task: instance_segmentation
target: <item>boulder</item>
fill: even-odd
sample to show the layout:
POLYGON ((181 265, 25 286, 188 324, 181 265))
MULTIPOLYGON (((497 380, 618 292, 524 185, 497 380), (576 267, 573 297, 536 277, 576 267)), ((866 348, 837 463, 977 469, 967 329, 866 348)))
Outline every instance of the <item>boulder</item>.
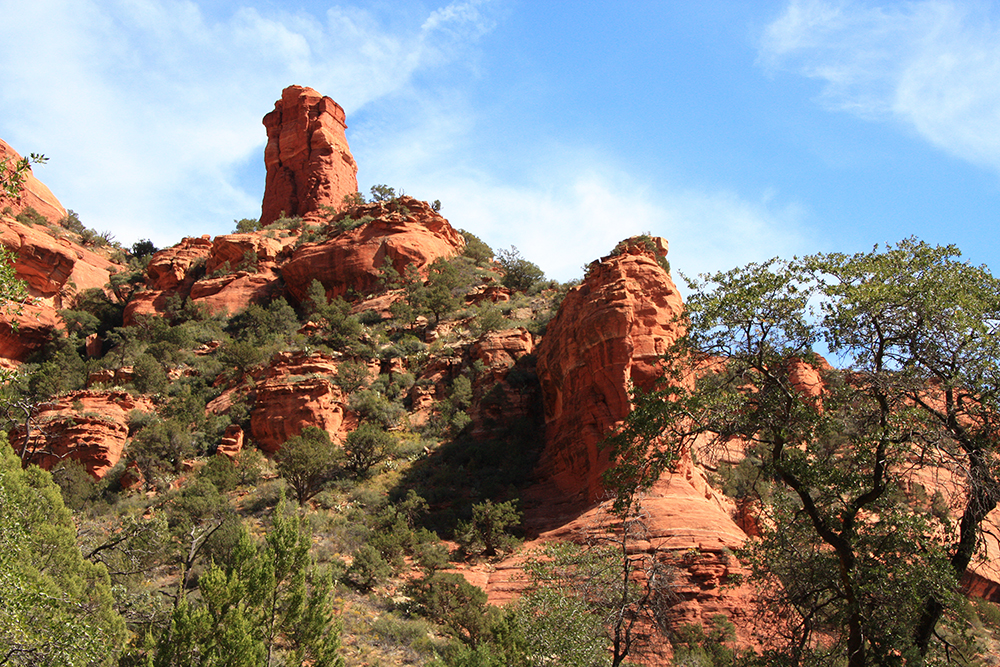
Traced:
POLYGON ((450 258, 461 253, 465 245, 464 238, 441 216, 426 203, 409 197, 402 197, 388 204, 379 202, 358 207, 350 214, 359 218, 370 217, 371 221, 316 245, 304 245, 295 250, 291 260, 280 269, 289 293, 297 302, 303 300, 313 279, 319 280, 325 288, 329 299, 345 296, 351 290, 362 295, 373 293, 379 289, 379 282, 387 259, 402 277, 410 265, 425 277, 430 264, 438 258, 450 258))
POLYGON ((338 367, 333 359, 323 354, 283 353, 276 356, 265 371, 263 381, 258 384, 255 404, 251 414, 251 433, 259 448, 269 452, 278 452, 285 441, 299 434, 305 426, 315 426, 326 431, 336 440, 341 440, 354 425, 354 419, 345 406, 346 397, 333 382, 338 367))
POLYGON ((547 442, 539 467, 539 476, 550 480, 566 494, 580 494, 588 501, 598 500, 603 493, 600 477, 608 465, 608 455, 598 447, 611 429, 627 416, 631 409, 628 385, 650 388, 657 374, 659 358, 681 333, 677 320, 683 311, 683 302, 668 272, 658 263, 656 254, 636 244, 591 266, 585 281, 567 294, 555 318, 550 322, 538 349, 538 373, 543 395, 547 442))
POLYGON ((335 101, 308 87, 290 86, 284 90, 274 109, 262 119, 268 135, 265 153, 266 181, 260 222, 263 226, 272 223, 282 215, 317 220, 325 218, 324 206, 341 207, 344 197, 357 192, 357 166, 350 152, 345 133, 347 125, 345 111, 335 101))
MULTIPOLYGON (((100 479, 120 461, 128 435, 129 413, 135 410, 152 413, 155 408, 147 399, 135 397, 124 391, 99 391, 86 390, 68 393, 40 406, 32 421, 28 449, 28 459, 45 469, 51 469, 61 460, 68 458, 79 461, 95 479, 100 479)), ((8 436, 12 445, 19 451, 24 445, 25 429, 23 423, 10 430, 8 436)))
POLYGON ((216 451, 216 455, 225 456, 234 461, 242 450, 244 446, 245 437, 243 429, 237 424, 230 424, 225 431, 221 442, 216 451))

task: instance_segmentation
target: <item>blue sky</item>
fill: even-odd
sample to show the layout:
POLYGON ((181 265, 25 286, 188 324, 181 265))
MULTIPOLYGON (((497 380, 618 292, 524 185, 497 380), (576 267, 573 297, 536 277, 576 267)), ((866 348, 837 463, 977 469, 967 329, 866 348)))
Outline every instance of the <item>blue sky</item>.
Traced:
POLYGON ((288 84, 308 85, 344 106, 362 191, 383 182, 426 200, 440 199, 451 224, 472 231, 495 248, 516 246, 554 278, 568 280, 626 236, 647 231, 670 240, 672 265, 690 275, 772 257, 823 251, 858 252, 912 235, 934 243, 956 243, 970 261, 1000 271, 1000 252, 994 239, 1000 205, 1000 5, 986 2, 836 2, 830 1, 565 3, 494 0, 355 2, 104 0, 0 0, 6 39, 0 47, 0 135, 22 153, 43 152, 51 161, 35 172, 91 228, 110 231, 125 245, 145 237, 164 247, 187 235, 229 233, 235 219, 258 216, 264 187, 262 119, 288 84))

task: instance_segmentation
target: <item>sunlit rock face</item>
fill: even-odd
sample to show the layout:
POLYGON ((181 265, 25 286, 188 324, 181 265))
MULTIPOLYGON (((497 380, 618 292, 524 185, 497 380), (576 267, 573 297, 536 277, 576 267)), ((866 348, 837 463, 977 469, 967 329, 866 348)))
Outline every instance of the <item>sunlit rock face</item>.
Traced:
MULTIPOLYGON (((676 319, 683 311, 683 301, 668 272, 657 262, 657 254, 637 244, 592 266, 582 284, 568 293, 555 318, 550 322, 538 350, 538 372, 543 394, 546 426, 546 445, 538 472, 568 494, 579 493, 592 502, 603 494, 600 477, 608 465, 607 453, 598 447, 613 426, 625 418, 631 410, 628 388, 630 383, 648 388, 656 375, 659 357, 680 335, 676 319)), ((660 240, 663 255, 667 242, 660 240)))
POLYGON ((265 150, 266 182, 260 223, 267 225, 283 216, 317 220, 325 217, 323 206, 340 207, 345 196, 357 192, 357 166, 349 149, 345 133, 346 119, 344 110, 333 100, 308 87, 290 86, 284 90, 273 111, 264 116, 263 123, 267 131, 267 142, 265 150))

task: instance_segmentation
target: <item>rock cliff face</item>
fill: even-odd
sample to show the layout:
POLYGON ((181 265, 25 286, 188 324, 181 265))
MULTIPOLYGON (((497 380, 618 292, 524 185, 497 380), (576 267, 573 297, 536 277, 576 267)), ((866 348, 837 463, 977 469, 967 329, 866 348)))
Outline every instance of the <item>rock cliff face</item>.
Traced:
POLYGON ((566 494, 581 494, 586 501, 595 501, 604 493, 599 478, 608 465, 607 455, 597 447, 612 427, 626 417, 631 408, 627 388, 630 382, 647 389, 656 375, 657 359, 679 335, 675 318, 683 312, 683 302, 669 274, 659 264, 654 253, 635 244, 616 256, 609 256, 593 266, 582 284, 568 293, 538 348, 538 372, 544 399, 547 443, 538 474, 551 481, 566 494))
MULTIPOLYGON (((683 311, 682 299, 669 275, 656 260, 666 254, 666 242, 656 238, 654 251, 641 244, 624 244, 619 253, 592 265, 584 282, 567 295, 538 348, 538 371, 545 411, 546 443, 536 475, 540 483, 527 494, 532 506, 526 513, 526 522, 539 532, 536 544, 554 540, 588 541, 601 533, 611 523, 599 478, 608 465, 608 456, 597 447, 609 431, 630 413, 629 382, 648 389, 657 374, 658 358, 681 333, 676 319, 683 311)), ((675 568, 677 603, 671 606, 670 621, 676 626, 707 621, 720 612, 738 623, 752 603, 748 589, 723 587, 732 575, 745 572, 729 551, 742 545, 747 536, 733 521, 734 506, 710 487, 699 467, 686 455, 674 471, 664 475, 642 500, 646 537, 629 545, 630 553, 644 552, 668 562, 675 568)), ((497 567, 486 585, 492 600, 500 601, 509 596, 517 565, 497 567)), ((645 664, 666 664, 670 648, 656 641, 642 660, 645 664)))
MULTIPOLYGON (((14 268, 18 277, 25 282, 32 303, 25 304, 20 315, 0 311, 0 360, 23 361, 28 355, 42 347, 59 321, 56 310, 70 306, 74 297, 84 290, 105 287, 111 274, 123 268, 105 257, 60 235, 66 231, 59 227, 47 228, 43 225, 27 226, 12 217, 30 205, 54 224, 67 214, 48 188, 29 174, 20 201, 0 198, 0 210, 9 207, 10 215, 0 212, 0 243, 14 254, 14 268)), ((0 139, 0 154, 19 157, 0 139)))
POLYGON ((315 426, 327 431, 336 439, 342 440, 347 431, 352 430, 356 422, 353 416, 345 407, 345 397, 331 379, 337 375, 337 366, 333 359, 320 353, 312 354, 283 353, 274 359, 265 372, 265 379, 258 385, 255 406, 251 414, 251 431, 253 437, 261 448, 269 452, 277 452, 286 440, 299 434, 305 426, 315 426))
POLYGON ((262 207, 261 222, 264 226, 278 219, 283 212, 287 217, 299 216, 311 220, 324 218, 323 206, 341 207, 344 196, 357 192, 357 167, 346 140, 346 119, 344 111, 335 101, 307 87, 291 86, 284 90, 273 111, 267 114, 263 120, 268 139, 265 150, 266 186, 262 207))
POLYGON ((161 250, 154 255, 146 270, 146 290, 135 295, 125 309, 126 324, 134 323, 136 315, 159 315, 165 313, 168 298, 190 299, 213 314, 225 312, 236 314, 251 304, 267 300, 281 289, 278 262, 287 258, 295 239, 290 235, 272 238, 256 233, 221 235, 212 240, 209 236, 186 238, 175 246, 161 250))
POLYGON ((437 258, 449 258, 461 253, 465 246, 464 239, 449 223, 426 203, 409 197, 401 197, 390 204, 378 202, 359 207, 350 213, 359 219, 371 218, 368 222, 317 245, 305 245, 297 249, 292 258, 281 270, 289 292, 296 301, 303 299, 310 283, 317 278, 324 286, 330 299, 345 295, 350 290, 365 295, 376 290, 387 259, 402 277, 410 265, 426 277, 427 267, 437 258))
MULTIPOLYGON (((120 461, 127 438, 130 411, 152 412, 156 409, 147 399, 134 397, 124 391, 95 391, 87 390, 69 393, 43 405, 32 422, 28 447, 30 461, 48 470, 64 458, 78 460, 96 480, 101 478, 120 461)), ((23 424, 9 431, 11 444, 19 451, 23 446, 26 431, 23 424)))
MULTIPOLYGON (((33 208, 44 217, 53 222, 60 220, 67 215, 67 211, 49 189, 34 176, 33 172, 29 172, 24 184, 24 189, 19 199, 15 200, 0 196, 0 210, 9 206, 13 216, 29 207, 33 208)), ((6 158, 12 163, 20 160, 21 156, 8 144, 0 138, 0 159, 6 158)))

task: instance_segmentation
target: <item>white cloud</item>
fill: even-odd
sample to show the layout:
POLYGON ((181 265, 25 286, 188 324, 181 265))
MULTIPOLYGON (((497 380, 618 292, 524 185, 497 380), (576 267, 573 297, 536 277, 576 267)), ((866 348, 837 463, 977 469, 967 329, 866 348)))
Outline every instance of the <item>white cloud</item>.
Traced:
POLYGON ((277 13, 243 6, 220 20, 207 17, 197 3, 166 0, 0 0, 0 12, 7 35, 22 35, 25 39, 6 39, 0 47, 0 135, 22 152, 44 152, 52 161, 36 174, 90 226, 114 232, 124 243, 146 236, 161 244, 173 243, 185 234, 229 232, 234 217, 257 216, 264 182, 246 188, 246 171, 262 171, 262 148, 266 137, 260 121, 287 84, 309 85, 335 98, 350 113, 382 97, 406 89, 415 73, 460 60, 470 43, 492 26, 485 2, 455 2, 408 23, 385 27, 372 13, 334 5, 323 15, 277 13))
POLYGON ((818 249, 814 241, 806 238, 802 227, 806 216, 801 206, 779 203, 774 192, 761 193, 759 200, 751 201, 731 192, 700 192, 681 189, 665 183, 647 184, 623 170, 609 166, 612 162, 584 151, 564 150, 554 158, 550 150, 518 157, 526 164, 537 164, 537 170, 514 182, 499 182, 486 171, 464 165, 448 167, 449 155, 441 156, 436 168, 415 169, 407 163, 393 164, 393 156, 408 153, 397 145, 398 154, 370 149, 369 158, 375 158, 391 182, 408 182, 408 190, 420 197, 443 201, 443 213, 455 227, 468 229, 496 249, 516 246, 524 257, 540 265, 549 277, 564 281, 581 277, 584 265, 606 254, 622 239, 645 232, 664 237, 670 242, 670 258, 676 281, 681 283, 677 270, 693 277, 700 273, 727 269, 753 261, 818 249))
POLYGON ((831 108, 845 110, 870 119, 893 119, 914 128, 925 140, 956 157, 1000 171, 1000 31, 988 4, 931 0, 901 4, 878 6, 857 2, 831 2, 823 0, 792 0, 783 14, 768 27, 761 42, 760 59, 767 67, 787 69, 823 82, 822 102, 831 108))

